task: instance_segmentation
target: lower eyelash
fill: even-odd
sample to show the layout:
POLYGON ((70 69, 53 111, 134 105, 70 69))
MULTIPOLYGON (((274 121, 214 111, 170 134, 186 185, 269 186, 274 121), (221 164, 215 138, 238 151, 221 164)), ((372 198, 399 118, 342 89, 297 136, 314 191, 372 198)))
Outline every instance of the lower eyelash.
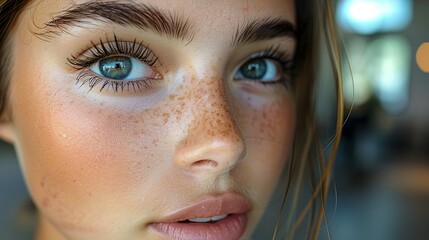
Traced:
POLYGON ((80 84, 79 88, 84 85, 88 84, 89 88, 88 92, 92 91, 96 86, 101 84, 100 92, 104 90, 107 91, 110 89, 116 92, 131 91, 138 92, 147 89, 151 88, 152 84, 151 83, 151 79, 142 79, 130 81, 121 81, 104 79, 98 76, 95 76, 83 70, 78 76, 76 80, 76 84, 80 84))

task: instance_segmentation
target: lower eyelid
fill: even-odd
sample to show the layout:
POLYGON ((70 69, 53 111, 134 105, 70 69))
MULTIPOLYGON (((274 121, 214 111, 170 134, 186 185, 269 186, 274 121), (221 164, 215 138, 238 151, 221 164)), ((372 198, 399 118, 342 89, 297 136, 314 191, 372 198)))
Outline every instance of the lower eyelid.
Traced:
POLYGON ((107 91, 105 92, 112 91, 116 93, 125 92, 141 92, 145 90, 150 89, 157 83, 153 81, 158 81, 158 79, 151 79, 145 78, 147 79, 125 80, 117 80, 104 78, 94 74, 90 69, 86 69, 81 71, 78 75, 76 79, 76 84, 78 88, 87 87, 89 92, 90 92, 96 89, 100 92, 107 91))
POLYGON ((105 80, 100 89, 100 92, 104 90, 109 91, 110 89, 115 92, 125 92, 123 91, 130 92, 140 92, 146 89, 150 89, 153 85, 152 80, 150 79, 139 79, 141 80, 123 81, 109 80, 105 80))

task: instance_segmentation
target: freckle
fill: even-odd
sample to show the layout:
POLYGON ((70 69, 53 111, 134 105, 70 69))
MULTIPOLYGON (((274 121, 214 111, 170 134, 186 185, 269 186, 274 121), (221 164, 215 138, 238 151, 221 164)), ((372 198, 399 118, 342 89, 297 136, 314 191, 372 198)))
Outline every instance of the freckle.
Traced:
POLYGON ((267 114, 265 110, 264 110, 262 114, 263 115, 263 119, 267 119, 267 114))
POLYGON ((164 123, 165 125, 168 121, 170 115, 168 114, 170 113, 164 113, 162 114, 164 123))
POLYGON ((176 95, 170 95, 169 98, 169 100, 174 100, 176 97, 176 95))
POLYGON ((45 187, 43 186, 45 185, 43 181, 40 183, 41 187, 45 187))
POLYGON ((48 207, 49 203, 49 198, 45 197, 42 201, 42 205, 45 207, 48 207))

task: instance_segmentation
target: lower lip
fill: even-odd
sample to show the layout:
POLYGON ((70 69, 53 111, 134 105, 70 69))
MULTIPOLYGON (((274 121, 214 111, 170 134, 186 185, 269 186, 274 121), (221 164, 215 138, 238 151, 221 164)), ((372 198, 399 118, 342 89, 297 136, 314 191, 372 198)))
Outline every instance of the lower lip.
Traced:
POLYGON ((212 223, 193 223, 189 222, 183 223, 178 222, 166 223, 155 223, 150 225, 153 229, 168 239, 183 240, 197 240, 201 239, 206 240, 238 240, 243 234, 246 228, 247 222, 247 218, 246 214, 232 214, 225 218, 216 222, 212 223))

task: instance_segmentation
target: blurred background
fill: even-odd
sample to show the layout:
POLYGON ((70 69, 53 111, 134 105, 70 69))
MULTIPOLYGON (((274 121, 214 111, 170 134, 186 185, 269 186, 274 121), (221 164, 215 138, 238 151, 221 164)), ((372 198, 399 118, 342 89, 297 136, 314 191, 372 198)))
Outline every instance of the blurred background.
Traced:
MULTIPOLYGON (((322 234, 324 239, 356 240, 361 239, 372 240, 429 239, 429 157, 429 74, 424 72, 416 62, 416 54, 419 48, 425 41, 429 41, 429 0, 339 0, 335 2, 337 19, 346 51, 348 62, 344 62, 344 90, 347 112, 351 111, 345 126, 341 145, 335 167, 334 182, 335 189, 331 193, 328 209, 327 227, 329 234, 322 234)), ((29 239, 34 226, 32 221, 25 217, 25 203, 28 197, 12 146, 0 141, 0 204, 2 212, 0 219, 0 239, 29 239)), ((332 77, 323 67, 320 74, 322 83, 318 93, 320 118, 328 127, 333 121, 333 113, 332 104, 324 104, 333 100, 332 87, 323 83, 332 77)), ((255 239, 265 239, 261 236, 255 235, 255 239)))
MULTIPOLYGON (((344 95, 347 109, 352 111, 344 127, 343 136, 335 168, 334 181, 337 193, 331 191, 331 198, 328 214, 328 226, 331 239, 352 240, 365 239, 370 240, 429 239, 429 76, 427 66, 423 64, 417 64, 416 56, 419 49, 425 41, 429 41, 429 0, 337 0, 336 5, 336 16, 342 34, 349 64, 344 61, 344 95)), ((320 97, 329 97, 329 91, 321 88, 320 97)), ((330 111, 320 106, 322 114, 330 111)), ((320 116, 330 122, 329 116, 320 116)), ((428 53, 424 59, 429 59, 428 53)))

